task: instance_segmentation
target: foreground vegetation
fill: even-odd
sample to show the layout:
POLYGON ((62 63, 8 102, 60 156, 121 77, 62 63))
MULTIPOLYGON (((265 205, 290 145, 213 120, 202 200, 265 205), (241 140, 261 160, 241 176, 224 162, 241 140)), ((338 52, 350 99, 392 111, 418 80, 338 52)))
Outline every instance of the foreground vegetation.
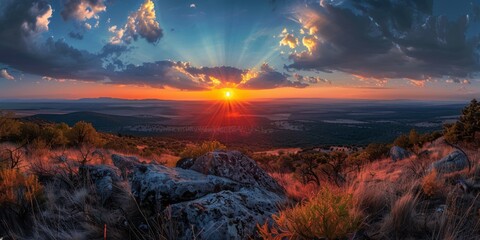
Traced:
MULTIPOLYGON (((401 135, 391 144, 373 143, 365 147, 341 151, 325 149, 305 149, 296 153, 275 155, 262 153, 246 152, 274 177, 286 190, 291 202, 272 217, 273 221, 258 225, 258 233, 265 239, 406 239, 476 239, 480 237, 480 166, 478 162, 480 158, 480 104, 474 100, 463 111, 459 121, 445 126, 443 132, 420 134, 413 130, 409 134, 401 135), (430 165, 456 148, 466 153, 471 163, 468 169, 446 174, 431 169, 430 165), (394 163, 388 156, 391 146, 399 146, 412 153, 410 157, 394 163)), ((152 218, 147 216, 148 209, 142 209, 131 195, 130 189, 122 185, 115 186, 113 201, 106 204, 94 191, 95 187, 80 169, 87 164, 112 164, 106 156, 118 152, 139 156, 142 161, 174 166, 176 162, 165 161, 165 156, 179 156, 173 159, 198 157, 210 151, 228 148, 217 141, 194 144, 166 139, 144 138, 98 133, 90 123, 80 122, 74 125, 28 122, 18 121, 11 113, 0 113, 0 195, 0 237, 7 236, 13 239, 25 238, 58 239, 175 239, 176 235, 171 230, 176 221, 165 216, 152 218)))

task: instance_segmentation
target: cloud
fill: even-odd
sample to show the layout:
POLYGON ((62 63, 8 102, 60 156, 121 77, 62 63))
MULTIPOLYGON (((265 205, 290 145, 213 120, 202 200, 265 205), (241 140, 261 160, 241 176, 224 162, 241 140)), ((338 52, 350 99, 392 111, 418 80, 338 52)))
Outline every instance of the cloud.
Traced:
POLYGON ((244 89, 270 89, 275 88, 286 87, 303 88, 308 86, 308 83, 303 83, 299 81, 293 81, 289 80, 289 75, 284 73, 276 72, 272 67, 265 63, 261 67, 259 72, 252 71, 246 76, 242 82, 238 87, 244 89))
POLYGON ((409 79, 409 83, 412 85, 416 86, 417 87, 423 87, 425 86, 425 82, 427 82, 422 80, 417 80, 409 79))
MULTIPOLYGON (((348 0, 343 1, 323 0, 321 4, 315 3, 298 11, 298 19, 305 35, 302 40, 302 45, 307 49, 292 53, 289 57, 292 62, 286 68, 302 70, 312 70, 328 72, 339 71, 362 76, 368 78, 376 78, 380 79, 399 78, 422 80, 433 78, 451 77, 458 78, 471 78, 474 73, 480 71, 478 46, 480 42, 480 36, 472 34, 469 30, 475 22, 465 14, 457 19, 449 19, 444 16, 434 16, 433 11, 433 2, 426 0, 419 1, 411 0, 402 1, 390 0, 381 1, 365 0, 358 1, 348 0)), ((286 45, 297 48, 293 37, 286 34, 281 45, 286 45)))
POLYGON ((48 20, 52 10, 47 1, 40 0, 8 1, 3 1, 0 10, 0 62, 10 68, 34 75, 45 76, 61 79, 74 79, 88 81, 104 81, 105 71, 103 67, 104 61, 98 54, 94 54, 84 50, 79 50, 70 46, 62 39, 56 40, 51 37, 44 40, 38 36, 42 33, 48 31, 48 20))
POLYGON ((231 87, 242 89, 268 89, 282 87, 295 87, 302 88, 308 86, 308 84, 290 80, 289 75, 282 73, 276 71, 267 64, 262 65, 260 71, 234 68, 229 66, 211 67, 196 67, 192 66, 187 62, 159 61, 152 63, 144 63, 138 66, 130 64, 124 69, 113 73, 108 76, 110 80, 109 84, 129 84, 162 88, 167 86, 184 90, 202 90, 217 89, 231 87))
POLYGON ((444 82, 451 83, 466 84, 472 84, 470 83, 472 82, 467 79, 462 79, 454 78, 450 78, 452 79, 448 79, 444 82))
POLYGON ((304 36, 302 39, 302 44, 306 47, 309 52, 314 52, 316 49, 317 44, 317 40, 315 36, 304 36))
POLYGON ((110 38, 110 43, 115 44, 119 44, 124 43, 129 44, 134 41, 136 41, 140 38, 144 38, 148 43, 156 44, 163 36, 163 30, 160 26, 156 19, 155 7, 153 1, 149 0, 146 0, 140 7, 137 11, 133 12, 127 19, 127 22, 123 28, 117 29, 116 26, 113 30, 112 28, 108 29, 115 34, 110 38))
POLYGON ((317 76, 318 77, 310 76, 304 76, 294 72, 293 77, 299 82, 310 84, 314 84, 323 83, 331 84, 331 81, 317 76))
POLYGON ((181 62, 165 61, 158 61, 151 63, 144 63, 138 66, 131 64, 127 65, 124 70, 111 73, 109 77, 112 84, 124 84, 148 86, 158 88, 163 88, 166 86, 184 90, 203 90, 208 89, 208 84, 200 81, 199 79, 185 71, 185 67, 189 65, 181 62))
POLYGON ((200 67, 202 68, 193 67, 187 64, 185 68, 185 71, 199 78, 203 82, 213 87, 219 88, 228 87, 235 87, 242 82, 244 73, 245 75, 249 70, 244 70, 233 67, 228 66, 210 67, 200 67))
POLYGON ((39 32, 48 31, 48 26, 50 22, 49 18, 50 19, 52 15, 53 11, 50 5, 45 5, 47 6, 37 3, 35 3, 30 9, 31 15, 36 16, 35 28, 34 32, 39 32))
POLYGON ((282 33, 279 36, 283 38, 279 41, 280 46, 288 46, 293 49, 294 48, 296 48, 299 43, 299 40, 293 34, 289 33, 288 33, 287 29, 283 29, 282 33))
POLYGON ((98 14, 107 10, 103 0, 66 0, 64 5, 64 9, 61 11, 61 15, 64 20, 71 20, 84 21, 88 20, 92 18, 98 19, 98 14))
POLYGON ((196 8, 196 4, 192 3, 191 5, 190 3, 190 8, 196 8))
MULTIPOLYGON (((279 72, 267 64, 263 64, 259 69, 243 69, 227 66, 198 67, 186 62, 163 61, 147 62, 136 65, 124 63, 119 58, 132 49, 128 44, 117 44, 109 43, 103 46, 101 50, 95 53, 75 48, 68 44, 64 39, 44 38, 38 35, 47 30, 44 16, 49 15, 51 7, 44 0, 35 0, 15 1, 11 0, 0 7, 0 63, 11 69, 30 74, 40 76, 47 81, 79 81, 98 82, 108 84, 123 84, 148 86, 158 88, 169 87, 186 90, 201 90, 216 89, 226 87, 234 87, 246 89, 264 89, 282 87, 307 87, 308 83, 299 81, 287 74, 279 72)), ((151 29, 159 26, 151 23, 155 17, 153 13, 153 3, 147 0, 138 11, 129 17, 136 19, 138 25, 135 29, 135 34, 148 40, 148 33, 151 29)), ((124 35, 132 35, 127 23, 126 27, 120 29, 125 31, 124 35)), ((117 33, 119 29, 113 26, 109 30, 117 33)), ((77 37, 73 31, 71 37, 77 37)), ((124 42, 125 36, 119 38, 124 42)))
POLYGON ((15 80, 15 78, 11 75, 8 73, 7 69, 1 69, 0 72, 0 77, 1 77, 8 80, 15 80))
MULTIPOLYGON (((36 35, 43 32, 48 31, 49 27, 48 28, 53 11, 51 7, 47 2, 43 1, 24 1, 18 5, 24 9, 17 9, 13 12, 5 12, 5 19, 10 17, 16 20, 23 20, 19 22, 21 29, 18 33, 24 37, 28 37, 36 35), (20 14, 17 16, 13 16, 17 12, 20 14)), ((8 1, 4 4, 13 4, 8 1)), ((4 24, 6 25, 9 23, 5 22, 4 24)), ((7 28, 10 26, 5 26, 3 27, 7 28)), ((13 37, 19 37, 17 36, 10 36, 13 37)))
POLYGON ((83 35, 82 33, 76 32, 69 32, 68 36, 73 39, 82 40, 84 36, 83 35))

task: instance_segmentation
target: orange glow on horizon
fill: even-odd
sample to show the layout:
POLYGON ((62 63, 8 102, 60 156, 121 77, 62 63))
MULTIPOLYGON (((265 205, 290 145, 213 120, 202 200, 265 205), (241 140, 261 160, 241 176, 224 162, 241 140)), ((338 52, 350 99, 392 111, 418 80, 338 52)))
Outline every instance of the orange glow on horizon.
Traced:
MULTIPOLYGON (((171 100, 190 100, 211 101, 226 100, 225 91, 228 89, 217 89, 205 91, 185 91, 166 87, 165 89, 142 86, 113 85, 109 84, 78 82, 66 82, 61 84, 61 88, 58 84, 49 82, 42 82, 36 86, 35 91, 24 90, 20 93, 15 95, 16 98, 74 99, 87 98, 109 97, 127 99, 148 99, 171 100), (48 92, 48 94, 39 94, 39 92, 48 92)), ((409 99, 443 99, 455 96, 452 92, 447 89, 437 92, 427 92, 422 88, 412 88, 408 86, 401 86, 394 88, 367 88, 340 86, 313 86, 305 88, 280 88, 261 90, 249 90, 233 88, 228 88, 231 93, 232 100, 241 101, 252 101, 258 99, 293 98, 314 98, 345 99, 370 99, 374 100, 391 99, 398 99, 402 98, 409 99)))

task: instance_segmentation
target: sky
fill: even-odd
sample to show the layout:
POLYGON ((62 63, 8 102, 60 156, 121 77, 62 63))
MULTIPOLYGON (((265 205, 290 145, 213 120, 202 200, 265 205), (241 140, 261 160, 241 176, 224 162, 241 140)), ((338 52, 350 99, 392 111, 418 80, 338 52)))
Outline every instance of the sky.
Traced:
POLYGON ((237 99, 282 98, 406 99, 466 100, 480 96, 480 1, 420 0, 213 0, 24 0, 1 0, 0 5, 0 99, 71 99, 105 97, 136 99, 208 100, 222 97, 227 88, 237 99))

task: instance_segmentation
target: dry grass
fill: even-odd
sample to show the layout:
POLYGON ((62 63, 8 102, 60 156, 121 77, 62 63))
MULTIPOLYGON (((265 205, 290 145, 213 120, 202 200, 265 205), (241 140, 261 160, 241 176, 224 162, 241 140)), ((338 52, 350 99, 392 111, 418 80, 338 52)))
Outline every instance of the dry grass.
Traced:
MULTIPOLYGON (((463 179, 472 185, 480 185, 479 151, 467 151, 472 163, 472 168, 441 175, 428 169, 431 163, 448 154, 453 149, 438 143, 427 147, 431 153, 426 157, 418 158, 414 157, 395 162, 385 159, 373 162, 363 166, 359 172, 353 172, 348 175, 346 184, 339 188, 335 188, 322 181, 322 189, 314 184, 303 184, 291 174, 270 173, 286 190, 288 197, 298 203, 295 207, 282 210, 275 218, 274 225, 262 225, 258 231, 267 239, 294 239, 320 237, 326 237, 330 239, 349 237, 360 232, 371 239, 480 239, 480 200, 477 195, 479 191, 463 192, 457 185, 457 180, 463 179)), ((18 202, 16 191, 24 188, 24 208, 3 207, 0 211, 0 236, 6 235, 16 238, 55 239, 103 239, 105 225, 109 239, 176 239, 175 220, 169 217, 168 211, 159 216, 147 209, 141 209, 131 195, 127 182, 120 182, 115 185, 112 202, 103 205, 93 185, 83 184, 78 175, 78 159, 82 157, 78 150, 73 149, 52 150, 45 154, 32 151, 27 154, 18 169, 0 173, 0 193, 0 202, 18 202)), ((177 157, 162 154, 138 159, 147 163, 154 162, 174 166, 177 157)), ((110 156, 117 151, 99 150, 99 154, 91 157, 89 164, 112 164, 110 156)), ((16 147, 11 145, 2 147, 16 147)))
MULTIPOLYGON (((105 229, 108 239, 176 239, 176 234, 170 226, 172 221, 160 216, 156 216, 147 209, 141 209, 132 195, 127 182, 119 182, 114 185, 114 192, 109 201, 103 205, 101 198, 97 193, 94 183, 85 182, 78 173, 81 155, 77 149, 68 149, 66 150, 51 150, 46 153, 30 152, 20 168, 14 169, 1 169, 0 174, 0 237, 5 236, 16 239, 103 239, 105 229)), ((89 160, 88 164, 112 164, 110 156, 116 152, 105 150, 98 150, 89 160)), ((140 161, 160 163, 155 159, 145 159, 139 158, 140 161)))
POLYGON ((321 188, 314 183, 310 183, 304 184, 297 180, 292 173, 269 173, 279 184, 285 188, 288 197, 296 201, 300 201, 311 198, 316 195, 316 194, 321 188))
POLYGON ((417 214, 415 208, 418 201, 418 197, 413 195, 412 193, 408 193, 396 200, 391 209, 390 213, 384 218, 381 230, 385 236, 392 235, 398 238, 401 238, 417 232, 418 228, 416 214, 417 214))
POLYGON ((424 194, 429 197, 432 197, 436 195, 440 194, 443 189, 444 183, 440 176, 439 177, 437 171, 433 170, 422 179, 422 189, 424 194))
POLYGON ((259 227, 259 232, 264 239, 316 239, 320 238, 333 239, 342 239, 352 235, 356 231, 358 230, 362 223, 362 217, 355 207, 353 198, 350 194, 337 190, 330 190, 327 188, 322 188, 316 195, 307 201, 296 206, 282 211, 273 216, 274 224, 269 228, 267 223, 259 227))

